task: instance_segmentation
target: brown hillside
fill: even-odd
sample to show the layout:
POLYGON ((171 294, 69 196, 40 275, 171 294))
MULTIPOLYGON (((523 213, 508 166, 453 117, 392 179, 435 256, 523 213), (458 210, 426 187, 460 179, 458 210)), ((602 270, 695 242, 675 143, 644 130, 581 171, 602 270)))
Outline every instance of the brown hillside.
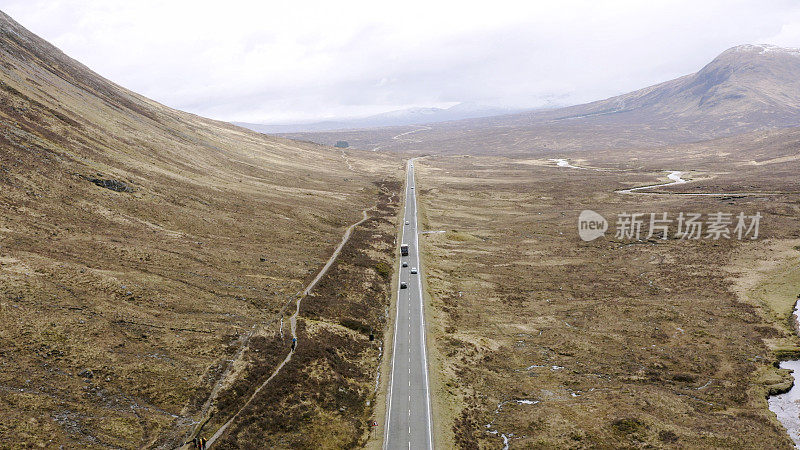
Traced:
POLYGON ((378 180, 394 177, 401 166, 393 159, 269 137, 223 123, 172 110, 103 79, 0 12, 0 310, 0 442, 66 448, 168 446, 188 432, 212 386, 253 325, 271 321, 294 293, 320 269, 347 227, 378 201, 378 180))

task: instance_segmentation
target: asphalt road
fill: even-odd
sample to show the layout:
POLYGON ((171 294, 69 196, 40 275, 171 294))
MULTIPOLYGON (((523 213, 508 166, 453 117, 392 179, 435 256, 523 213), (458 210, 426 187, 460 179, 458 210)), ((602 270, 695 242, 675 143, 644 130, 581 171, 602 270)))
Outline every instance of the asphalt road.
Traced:
POLYGON ((419 261, 415 185, 413 159, 409 162, 406 187, 406 200, 402 236, 402 243, 409 244, 409 255, 401 258, 401 262, 406 261, 409 267, 400 267, 399 280, 408 284, 406 289, 398 289, 391 376, 388 396, 386 426, 384 436, 384 449, 433 449, 431 405, 429 388, 423 299, 421 278, 423 271, 419 261), (411 274, 411 268, 417 268, 418 274, 411 274))

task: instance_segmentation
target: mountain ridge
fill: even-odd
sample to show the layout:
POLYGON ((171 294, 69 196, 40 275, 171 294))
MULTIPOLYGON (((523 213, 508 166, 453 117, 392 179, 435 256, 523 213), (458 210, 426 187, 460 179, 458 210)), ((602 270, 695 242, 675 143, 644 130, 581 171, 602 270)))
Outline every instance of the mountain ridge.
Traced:
MULTIPOLYGON (((785 111, 794 119, 800 112, 800 84, 794 75, 800 73, 800 49, 784 48, 766 44, 759 45, 743 44, 726 50, 696 72, 619 95, 583 104, 556 109, 548 112, 514 115, 534 120, 560 120, 584 116, 606 114, 620 114, 633 112, 663 115, 667 113, 680 116, 702 108, 704 114, 708 114, 710 108, 717 106, 729 106, 732 100, 744 98, 748 93, 758 98, 750 101, 748 106, 758 106, 760 99, 769 98, 772 105, 785 111), (784 105, 763 92, 773 90, 776 86, 764 86, 770 80, 760 75, 776 78, 774 82, 780 81, 784 88, 799 95, 782 94, 784 105), (659 103, 669 102, 670 110, 665 110, 659 103), (780 72, 776 73, 772 67, 777 67, 780 72), (653 111, 657 107, 661 110, 653 111)), ((747 108, 736 107, 736 112, 747 108)))
POLYGON ((242 122, 231 122, 235 125, 247 128, 255 131, 269 134, 335 130, 414 125, 443 122, 448 121, 511 114, 524 110, 519 108, 507 108, 483 105, 469 102, 462 102, 448 108, 426 107, 415 107, 376 114, 365 117, 294 124, 277 124, 273 125, 242 122))
POLYGON ((673 144, 712 139, 760 129, 791 127, 800 123, 800 50, 769 45, 746 44, 727 49, 696 72, 630 92, 589 103, 542 111, 530 111, 507 115, 428 124, 431 129, 414 132, 413 139, 392 139, 402 132, 402 128, 361 130, 325 133, 287 133, 283 136, 330 144, 341 138, 360 148, 374 148, 428 152, 433 148, 448 153, 469 151, 481 153, 503 152, 512 153, 585 150, 673 144))

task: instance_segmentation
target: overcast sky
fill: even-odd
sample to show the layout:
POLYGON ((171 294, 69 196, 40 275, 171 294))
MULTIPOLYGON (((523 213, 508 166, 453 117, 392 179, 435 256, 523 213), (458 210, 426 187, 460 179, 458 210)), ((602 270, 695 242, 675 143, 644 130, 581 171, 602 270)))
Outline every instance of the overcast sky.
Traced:
POLYGON ((364 115, 415 106, 447 106, 460 102, 520 107, 575 104, 612 96, 696 71, 727 48, 743 43, 767 43, 800 48, 800 1, 540 1, 513 2, 498 0, 470 1, 329 1, 67 0, 0 0, 0 8, 19 22, 107 78, 172 107, 223 120, 278 123, 364 115))

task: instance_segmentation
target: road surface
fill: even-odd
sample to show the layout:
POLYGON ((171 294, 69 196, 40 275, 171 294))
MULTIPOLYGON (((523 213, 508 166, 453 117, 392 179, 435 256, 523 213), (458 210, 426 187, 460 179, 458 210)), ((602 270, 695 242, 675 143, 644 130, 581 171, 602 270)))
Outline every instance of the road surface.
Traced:
POLYGON ((433 449, 431 405, 428 377, 423 295, 421 278, 424 271, 419 262, 415 185, 412 159, 409 163, 406 187, 406 200, 402 236, 402 242, 409 245, 409 255, 400 258, 409 264, 405 268, 400 264, 399 281, 407 283, 408 289, 398 289, 397 306, 393 345, 391 377, 388 395, 386 424, 383 447, 388 450, 403 449, 433 449), (418 274, 411 274, 411 268, 417 268, 418 274))

